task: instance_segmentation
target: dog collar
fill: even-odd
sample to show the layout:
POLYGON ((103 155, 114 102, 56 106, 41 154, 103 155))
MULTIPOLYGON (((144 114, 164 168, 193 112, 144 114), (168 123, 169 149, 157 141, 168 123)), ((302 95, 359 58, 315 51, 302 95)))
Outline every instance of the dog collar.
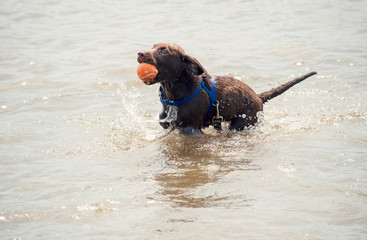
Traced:
POLYGON ((215 88, 215 83, 213 79, 211 77, 210 79, 212 86, 212 90, 209 90, 207 86, 204 83, 202 79, 197 89, 191 94, 183 99, 177 101, 165 99, 163 96, 162 92, 162 88, 160 85, 159 92, 160 100, 163 105, 174 106, 178 106, 183 104, 189 101, 198 94, 201 89, 204 88, 205 91, 209 94, 210 100, 209 106, 207 112, 207 114, 210 110, 212 106, 212 105, 217 103, 215 96, 216 89, 215 88))

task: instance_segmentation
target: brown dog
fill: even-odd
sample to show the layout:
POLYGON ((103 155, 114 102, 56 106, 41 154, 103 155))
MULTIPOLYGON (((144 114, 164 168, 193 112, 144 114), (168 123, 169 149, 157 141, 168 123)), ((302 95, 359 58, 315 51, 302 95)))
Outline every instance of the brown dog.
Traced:
POLYGON ((247 84, 228 76, 215 76, 212 82, 212 78, 199 62, 194 58, 186 54, 182 48, 176 44, 166 43, 160 43, 154 45, 151 50, 138 53, 138 63, 144 62, 154 65, 158 71, 157 77, 146 84, 154 84, 160 82, 161 100, 163 104, 163 110, 159 116, 161 127, 166 128, 179 129, 181 133, 188 134, 200 134, 202 127, 206 127, 213 124, 217 127, 218 121, 231 121, 230 129, 235 130, 242 130, 246 127, 254 125, 258 119, 257 113, 263 110, 263 103, 279 95, 298 83, 317 73, 312 72, 271 90, 257 95, 247 84))

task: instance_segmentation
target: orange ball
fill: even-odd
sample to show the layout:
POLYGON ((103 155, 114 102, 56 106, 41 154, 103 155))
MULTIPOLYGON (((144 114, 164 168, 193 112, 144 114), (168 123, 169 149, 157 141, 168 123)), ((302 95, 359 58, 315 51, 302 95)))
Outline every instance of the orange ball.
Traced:
POLYGON ((137 70, 137 74, 141 80, 145 83, 149 83, 149 81, 153 80, 156 76, 158 72, 158 71, 154 65, 149 64, 145 63, 141 63, 140 65, 139 63, 137 70))

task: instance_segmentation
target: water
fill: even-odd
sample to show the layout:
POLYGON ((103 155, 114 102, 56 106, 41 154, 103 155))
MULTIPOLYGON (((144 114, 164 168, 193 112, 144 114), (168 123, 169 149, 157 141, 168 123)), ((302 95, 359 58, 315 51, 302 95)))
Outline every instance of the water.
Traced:
POLYGON ((2 0, 0 4, 0 225, 1 239, 341 239, 367 239, 367 234, 367 19, 367 1, 239 1, 92 1, 14 1, 2 0), (259 93, 307 72, 318 71, 318 75, 309 79, 267 103, 258 127, 238 133, 218 133, 209 127, 203 136, 185 136, 163 130, 157 121, 161 107, 158 97, 158 85, 146 86, 136 77, 136 52, 148 49, 155 43, 163 41, 180 44, 188 54, 196 57, 211 74, 230 74, 250 85, 259 93))

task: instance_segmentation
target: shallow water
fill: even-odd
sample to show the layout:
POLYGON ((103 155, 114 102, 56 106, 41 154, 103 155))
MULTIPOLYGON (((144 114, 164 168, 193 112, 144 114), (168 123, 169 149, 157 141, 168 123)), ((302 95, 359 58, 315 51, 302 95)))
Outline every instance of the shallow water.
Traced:
POLYGON ((125 1, 14 1, 3 0, 0 4, 0 223, 1 239, 367 239, 367 34, 367 1, 279 1, 272 3, 264 1, 125 1), (146 87, 136 76, 136 53, 162 41, 178 43, 191 55, 196 57, 211 74, 230 74, 247 83, 260 93, 309 71, 318 71, 318 75, 307 80, 266 104, 258 127, 238 133, 218 133, 209 127, 202 136, 184 136, 161 129, 158 123, 158 114, 161 108, 158 98, 158 85, 146 87))

